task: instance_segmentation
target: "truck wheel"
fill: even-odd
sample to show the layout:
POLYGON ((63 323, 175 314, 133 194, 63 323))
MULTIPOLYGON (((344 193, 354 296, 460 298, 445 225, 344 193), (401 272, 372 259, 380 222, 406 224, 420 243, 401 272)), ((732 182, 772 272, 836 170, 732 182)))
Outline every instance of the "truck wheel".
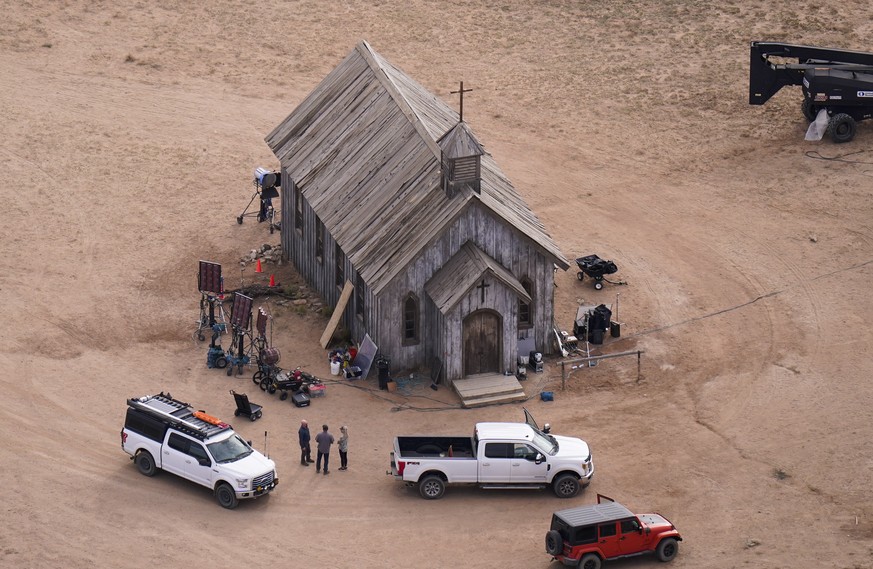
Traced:
POLYGON ((442 498, 445 490, 445 482, 438 475, 428 475, 419 482, 419 492, 422 497, 431 500, 442 498))
POLYGON ((229 484, 222 482, 215 488, 215 494, 218 504, 227 509, 232 509, 236 508, 238 504, 238 500, 234 491, 229 484))
POLYGON ((845 113, 840 113, 833 116, 830 121, 828 127, 833 142, 838 143, 843 143, 851 141, 854 137, 856 132, 856 122, 851 116, 845 113))
POLYGON ((579 569, 600 569, 602 563, 601 559, 597 554, 593 553, 589 553, 584 555, 578 565, 579 569))
POLYGON ((571 498, 577 495, 580 489, 580 485, 576 476, 570 473, 565 473, 558 476, 553 482, 553 489, 556 495, 560 498, 571 498))
POLYGON ((554 556, 560 554, 563 550, 563 539, 560 533, 556 530, 551 530, 547 532, 545 539, 546 552, 549 554, 554 556))
POLYGON ((676 539, 672 538, 666 538, 660 541, 656 549, 656 554, 658 559, 663 562, 668 562, 674 559, 678 552, 678 543, 676 539))
POLYGON ((811 99, 804 98, 801 107, 802 114, 806 118, 808 122, 812 122, 816 119, 819 109, 816 108, 811 99))
POLYGON ((148 451, 141 450, 136 455, 135 462, 139 470, 143 475, 151 477, 155 475, 157 470, 154 459, 148 451))

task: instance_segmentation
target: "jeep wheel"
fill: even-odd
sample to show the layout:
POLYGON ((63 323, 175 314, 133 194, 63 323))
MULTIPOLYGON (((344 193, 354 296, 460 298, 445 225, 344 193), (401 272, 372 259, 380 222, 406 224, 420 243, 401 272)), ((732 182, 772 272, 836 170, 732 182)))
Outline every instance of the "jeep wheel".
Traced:
POLYGON ((672 538, 665 538, 657 545, 656 554, 658 559, 663 562, 668 562, 674 559, 678 552, 678 543, 676 539, 672 538))
POLYGON ((578 565, 579 569, 600 569, 602 563, 601 559, 597 554, 593 553, 589 553, 584 555, 578 565))
POLYGON ((155 475, 157 470, 154 459, 150 453, 144 450, 137 453, 135 458, 135 462, 139 470, 143 475, 151 477, 155 475))
POLYGON ((563 539, 560 533, 556 530, 550 530, 546 535, 545 540, 546 552, 551 555, 555 556, 559 554, 563 551, 563 539))
POLYGON ((445 483, 438 475, 428 475, 419 482, 419 492, 422 497, 431 500, 442 498, 445 490, 445 483))
POLYGON ((236 508, 238 504, 238 500, 232 487, 226 483, 220 483, 215 490, 215 494, 218 504, 227 509, 232 509, 236 508))
POLYGON ((558 476, 553 482, 553 489, 555 494, 560 498, 571 498, 577 495, 580 490, 580 485, 578 480, 574 474, 569 473, 565 473, 558 476))

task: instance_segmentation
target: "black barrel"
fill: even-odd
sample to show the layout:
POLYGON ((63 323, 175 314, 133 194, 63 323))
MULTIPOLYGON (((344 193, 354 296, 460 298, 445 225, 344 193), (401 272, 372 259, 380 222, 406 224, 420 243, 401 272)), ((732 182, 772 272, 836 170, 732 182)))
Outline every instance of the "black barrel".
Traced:
POLYGON ((383 390, 387 390, 387 385, 390 380, 390 359, 384 356, 379 356, 376 361, 377 370, 378 372, 379 388, 383 390))
POLYGON ((610 325, 610 335, 615 338, 621 337, 620 336, 620 332, 621 334, 620 328, 621 326, 619 322, 612 321, 610 325))

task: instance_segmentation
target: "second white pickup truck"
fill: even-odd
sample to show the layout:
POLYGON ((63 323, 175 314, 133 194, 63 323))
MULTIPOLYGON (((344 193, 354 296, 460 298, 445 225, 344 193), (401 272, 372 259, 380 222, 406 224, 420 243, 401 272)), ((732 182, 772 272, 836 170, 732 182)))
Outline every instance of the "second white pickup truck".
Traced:
POLYGON ((571 498, 588 486, 594 473, 594 468, 588 444, 581 439, 550 434, 548 423, 541 430, 525 408, 526 423, 477 422, 473 437, 453 436, 399 436, 395 438, 388 474, 410 486, 416 485, 421 496, 426 499, 437 499, 443 496, 446 484, 476 484, 485 489, 541 489, 550 485, 559 498, 571 498))

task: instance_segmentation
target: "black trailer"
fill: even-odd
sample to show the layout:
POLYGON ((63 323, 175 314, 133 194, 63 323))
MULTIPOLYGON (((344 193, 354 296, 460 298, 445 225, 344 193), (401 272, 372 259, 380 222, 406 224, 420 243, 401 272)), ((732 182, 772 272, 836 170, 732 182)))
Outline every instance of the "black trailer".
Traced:
POLYGON ((779 91, 783 86, 796 85, 802 87, 803 99, 801 110, 805 118, 810 122, 815 120, 820 110, 826 110, 828 117, 828 131, 833 141, 839 143, 851 141, 855 136, 858 122, 873 117, 873 53, 771 42, 752 41, 750 47, 750 67, 749 104, 762 105, 779 91))

